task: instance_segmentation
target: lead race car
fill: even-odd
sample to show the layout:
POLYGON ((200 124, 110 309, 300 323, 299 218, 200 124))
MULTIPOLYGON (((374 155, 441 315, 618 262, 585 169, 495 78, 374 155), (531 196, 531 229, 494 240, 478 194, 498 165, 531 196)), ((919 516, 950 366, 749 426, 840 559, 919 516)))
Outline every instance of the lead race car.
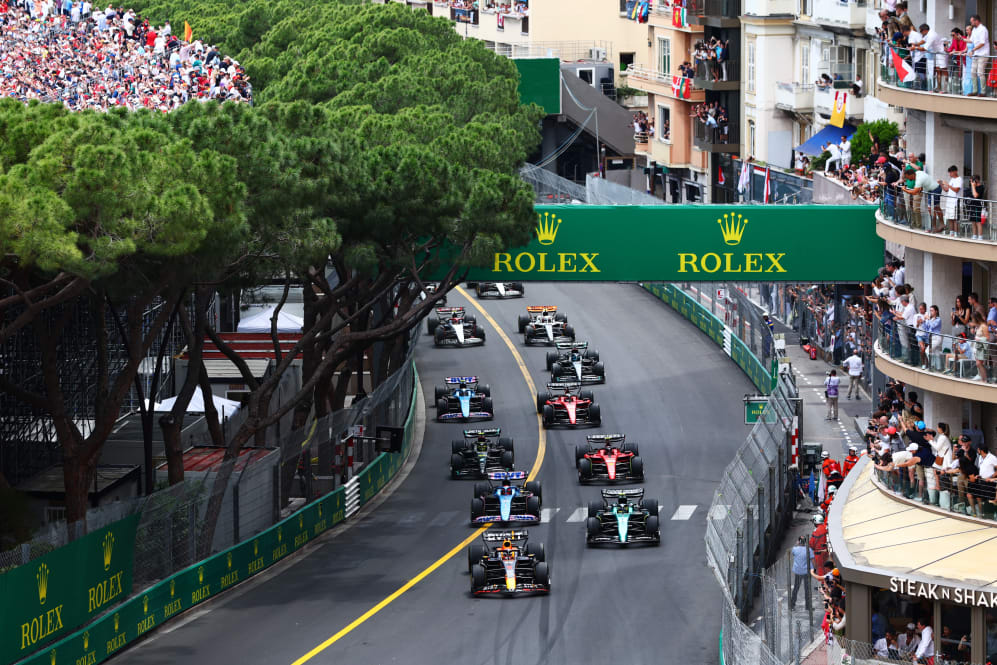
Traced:
POLYGON ((494 594, 507 595, 550 592, 551 588, 549 569, 545 559, 545 549, 542 543, 529 543, 527 531, 489 531, 482 533, 482 543, 472 543, 468 548, 468 566, 471 577, 471 594, 476 595, 494 594))
POLYGON ((586 446, 576 446, 575 453, 579 482, 583 483, 594 480, 642 482, 644 478, 643 460, 639 455, 638 445, 634 442, 626 442, 624 434, 600 434, 586 436, 586 446))
POLYGON ((519 333, 524 334, 524 344, 531 345, 535 342, 551 345, 561 342, 569 342, 575 340, 575 330, 567 324, 567 315, 557 313, 557 306, 549 305, 535 305, 527 307, 527 316, 520 316, 518 320, 519 333))
POLYGON ((501 522, 505 523, 516 522, 539 523, 541 518, 542 489, 539 481, 529 481, 518 484, 511 484, 513 480, 525 481, 528 474, 524 471, 488 473, 488 483, 476 483, 470 509, 471 525, 477 525, 492 522, 501 522), (501 481, 500 485, 496 486, 490 481, 501 481))
POLYGON ((600 360, 598 351, 589 349, 589 342, 574 342, 556 342, 557 351, 547 352, 547 368, 551 373, 553 382, 579 382, 583 384, 605 383, 606 378, 604 365, 600 360))
POLYGON ((580 390, 581 384, 577 382, 565 382, 561 383, 548 383, 546 392, 537 393, 537 412, 542 414, 542 421, 544 428, 559 426, 573 427, 596 426, 601 425, 601 408, 594 400, 592 391, 580 390))
POLYGON ((647 543, 658 545, 661 541, 657 500, 643 498, 644 489, 602 489, 602 501, 589 503, 587 523, 587 545, 604 544, 614 544, 627 545, 635 543, 647 543))
POLYGON ((465 421, 476 419, 490 420, 494 418, 494 412, 489 385, 479 386, 478 376, 467 376, 465 377, 445 377, 443 386, 435 386, 436 409, 437 413, 436 418, 438 422, 444 422, 460 420, 465 421))
POLYGON ((486 478, 489 473, 501 471, 512 471, 514 467, 514 443, 511 438, 501 437, 501 428, 473 429, 463 431, 464 439, 452 440, 452 452, 450 466, 451 477, 455 479, 466 477, 486 478))
POLYGON ((437 319, 428 318, 427 323, 428 332, 434 336, 434 345, 439 346, 476 346, 485 344, 485 332, 476 322, 475 318, 467 315, 463 307, 438 307, 435 311, 437 315, 437 319))
POLYGON ((522 282, 469 282, 467 287, 475 289, 476 294, 479 299, 490 297, 497 298, 508 298, 523 297, 525 294, 525 287, 522 282))

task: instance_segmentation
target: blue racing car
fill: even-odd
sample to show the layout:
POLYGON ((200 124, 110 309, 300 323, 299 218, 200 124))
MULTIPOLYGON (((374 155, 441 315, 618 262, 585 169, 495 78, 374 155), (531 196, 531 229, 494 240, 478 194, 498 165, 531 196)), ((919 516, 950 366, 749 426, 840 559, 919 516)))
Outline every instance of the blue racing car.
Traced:
POLYGON ((435 387, 436 408, 437 412, 436 418, 438 422, 457 421, 465 422, 474 419, 490 420, 494 418, 494 412, 489 385, 479 386, 478 377, 474 376, 445 377, 444 385, 435 387))
POLYGON ((491 472, 487 475, 488 481, 502 481, 498 487, 491 483, 476 483, 474 487, 474 497, 471 502, 470 519, 472 526, 490 522, 501 522, 505 523, 516 522, 539 523, 541 514, 542 490, 539 481, 530 481, 520 485, 512 485, 511 480, 524 480, 528 477, 526 471, 491 472))

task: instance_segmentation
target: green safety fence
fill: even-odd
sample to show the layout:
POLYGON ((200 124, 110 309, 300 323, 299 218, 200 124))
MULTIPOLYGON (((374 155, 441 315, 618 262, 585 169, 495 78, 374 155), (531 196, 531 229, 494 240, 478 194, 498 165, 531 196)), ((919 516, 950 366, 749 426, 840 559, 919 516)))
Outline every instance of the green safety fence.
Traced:
MULTIPOLYGON (((194 606, 214 597, 285 558, 345 519, 345 496, 341 487, 314 501, 258 535, 191 566, 136 594, 116 608, 72 634, 22 660, 18 665, 92 665, 108 658, 142 635, 194 606)), ((361 505, 377 494, 400 469, 409 452, 414 428, 415 400, 414 393, 404 427, 402 454, 382 453, 358 475, 361 505)), ((122 545, 132 545, 138 519, 136 515, 87 536, 62 549, 81 543, 90 548, 111 532, 122 545)), ((8 595, 6 586, 2 586, 5 605, 13 599, 31 598, 32 589, 18 591, 16 596, 8 595)), ((31 574, 57 551, 15 570, 30 569, 31 574)), ((10 650, 5 639, 4 663, 14 662, 21 655, 10 650)), ((80 626, 87 616, 71 625, 64 614, 65 632, 80 626)), ((127 574, 122 573, 129 589, 131 582, 131 557, 129 551, 127 574)), ((413 364, 413 392, 420 380, 413 364)), ((3 630, 21 628, 5 620, 3 630)), ((100 559, 100 575, 109 575, 100 559)), ((49 566, 49 583, 56 578, 49 566)), ((79 589, 87 582, 74 582, 79 589)), ((45 602, 54 603, 56 597, 52 596, 45 602)), ((0 585, 6 576, 0 576, 0 585)))
MULTIPOLYGON (((698 327, 717 344, 723 348, 725 341, 725 326, 723 322, 694 298, 672 284, 654 283, 644 283, 643 287, 666 303, 698 327)), ((745 373, 759 391, 768 394, 773 390, 777 379, 777 365, 773 360, 772 367, 766 367, 751 351, 749 346, 731 331, 730 338, 730 357, 745 373)))

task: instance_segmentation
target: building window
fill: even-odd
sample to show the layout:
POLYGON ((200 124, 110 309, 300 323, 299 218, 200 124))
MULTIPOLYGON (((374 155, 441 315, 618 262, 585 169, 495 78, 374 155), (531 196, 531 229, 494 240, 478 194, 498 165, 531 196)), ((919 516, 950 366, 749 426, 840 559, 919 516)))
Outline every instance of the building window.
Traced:
POLYGON ((801 42, 800 47, 800 60, 801 66, 800 71, 801 75, 800 79, 800 83, 807 84, 811 82, 810 75, 810 45, 809 40, 801 42))
POLYGON ((756 44, 753 42, 749 42, 747 52, 747 91, 752 94, 755 90, 755 50, 756 44))
POLYGON ((629 66, 634 64, 635 53, 632 52, 628 53, 620 53, 620 71, 626 71, 629 66))
POLYGON ((658 38, 658 58, 659 72, 668 75, 671 71, 671 53, 670 38, 658 38))
POLYGON ((670 141, 670 107, 666 106, 658 106, 657 130, 655 130, 660 141, 670 141))
POLYGON ((748 120, 748 152, 749 156, 753 156, 755 153, 755 122, 752 120, 748 120))

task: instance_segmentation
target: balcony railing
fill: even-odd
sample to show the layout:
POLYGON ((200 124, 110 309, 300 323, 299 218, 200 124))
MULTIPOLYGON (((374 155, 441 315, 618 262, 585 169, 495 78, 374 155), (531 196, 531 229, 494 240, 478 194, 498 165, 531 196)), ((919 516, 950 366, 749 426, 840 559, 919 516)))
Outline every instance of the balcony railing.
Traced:
POLYGON ((742 5, 741 0, 686 0, 686 5, 688 14, 691 20, 698 17, 738 20, 742 12, 742 5))
POLYGON ((877 482, 887 491, 906 499, 937 507, 952 513, 990 520, 997 520, 996 508, 988 499, 994 495, 995 479, 971 481, 957 469, 944 470, 936 468, 928 469, 935 479, 931 482, 925 474, 923 482, 921 474, 909 473, 914 467, 897 467, 882 460, 875 470, 877 482))
POLYGON ((739 129, 737 125, 727 124, 720 126, 710 126, 698 119, 694 119, 694 143, 697 149, 704 151, 717 152, 737 152, 740 145, 739 129))
POLYGON ((976 330, 970 325, 966 337, 925 331, 925 325, 914 327, 895 320, 881 327, 878 342, 879 352, 890 357, 894 361, 930 373, 992 384, 997 382, 997 368, 993 365, 997 359, 997 344, 975 338, 976 330))
POLYGON ((963 54, 926 51, 913 51, 908 48, 899 48, 883 41, 880 46, 880 83, 898 88, 934 94, 993 98, 997 97, 997 71, 993 71, 997 56, 970 56, 963 54), (901 59, 910 75, 901 77, 894 62, 894 54, 901 59))
POLYGON ((460 8, 451 6, 450 13, 451 20, 460 23, 467 23, 473 25, 479 25, 479 12, 477 9, 469 8, 460 8))
POLYGON ((839 0, 825 1, 814 2, 814 12, 813 19, 818 23, 840 25, 852 28, 864 27, 866 22, 866 0, 848 0, 843 2, 839 0))
MULTIPOLYGON (((883 187, 885 194, 880 196, 879 213, 883 221, 914 230, 962 239, 997 244, 997 231, 990 222, 996 201, 969 198, 942 192, 940 187, 934 192, 911 195, 895 187, 883 187)), ((969 190, 968 184, 964 184, 961 194, 969 190)))
MULTIPOLYGON (((629 65, 626 72, 629 81, 639 88, 640 82, 644 81, 658 85, 667 89, 672 97, 685 100, 692 100, 694 89, 693 80, 661 72, 638 66, 629 65)), ((702 92, 699 90, 698 100, 702 100, 702 92)))
POLYGON ((813 108, 814 101, 813 96, 814 84, 808 84, 785 82, 777 82, 776 87, 775 102, 777 107, 789 110, 800 111, 808 110, 813 108))
POLYGON ((724 83, 740 85, 740 68, 737 60, 729 58, 721 62, 714 58, 707 60, 696 60, 694 64, 696 86, 709 89, 714 84, 724 83))

